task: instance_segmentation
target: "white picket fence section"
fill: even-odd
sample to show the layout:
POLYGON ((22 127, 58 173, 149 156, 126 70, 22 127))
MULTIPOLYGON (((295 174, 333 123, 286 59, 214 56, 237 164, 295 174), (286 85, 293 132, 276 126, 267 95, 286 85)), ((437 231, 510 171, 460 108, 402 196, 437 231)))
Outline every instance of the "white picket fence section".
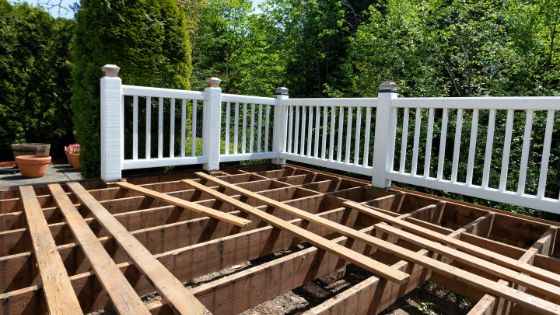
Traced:
POLYGON ((220 148, 220 162, 227 162, 258 159, 270 159, 275 158, 279 155, 272 150, 272 138, 274 119, 274 108, 277 104, 277 100, 273 98, 226 94, 222 94, 222 117, 226 117, 222 127, 223 135, 221 135, 220 148))
POLYGON ((288 99, 282 102, 287 112, 287 133, 285 149, 279 155, 285 159, 365 175, 371 175, 373 170, 371 156, 371 150, 373 146, 373 136, 371 132, 372 116, 375 112, 378 102, 377 98, 353 98, 319 99, 288 99))
POLYGON ((132 99, 132 117, 124 117, 123 121, 132 121, 132 156, 123 160, 121 166, 123 170, 156 167, 206 163, 207 159, 201 152, 197 152, 196 143, 197 125, 201 119, 198 115, 199 106, 204 100, 204 95, 200 92, 122 85, 122 93, 125 105, 127 100, 132 99), (152 124, 157 125, 157 153, 152 156, 152 124), (141 136, 144 140, 142 148, 144 155, 139 157, 139 140, 141 136), (140 107, 144 108, 144 117, 139 117, 140 107), (139 130, 139 124, 144 121, 144 130, 139 130), (190 143, 190 149, 186 147, 188 138, 190 143), (181 146, 176 150, 176 140, 181 146), (154 110, 158 116, 152 117, 154 110), (177 111, 181 115, 178 121, 177 111), (191 122, 187 125, 187 116, 191 122), (168 141, 166 146, 164 143, 164 139, 168 141), (165 153, 163 147, 168 148, 165 153))
POLYGON ((273 163, 282 164, 287 160, 369 176, 374 186, 387 187, 394 181, 552 212, 560 214, 560 194, 551 197, 547 184, 558 179, 548 179, 551 147, 560 128, 554 124, 560 108, 560 97, 487 97, 465 98, 398 98, 395 83, 382 83, 377 98, 341 98, 289 99, 287 88, 278 88, 276 98, 222 94, 217 77, 209 79, 209 87, 202 92, 122 85, 116 65, 108 65, 103 68, 106 75, 101 80, 101 178, 108 181, 120 179, 122 170, 142 168, 200 164, 207 170, 219 169, 219 163, 270 158, 273 163), (527 176, 535 176, 534 165, 530 165, 530 153, 539 152, 538 187, 527 187, 527 176), (512 127, 524 118, 524 128, 521 132, 512 127), (543 135, 536 140, 530 136, 541 129, 543 135), (493 163, 499 155, 501 160, 499 168, 493 163), (521 149, 520 156, 511 155, 521 149), (445 161, 451 151, 452 160, 445 161))
POLYGON ((392 155, 399 154, 399 165, 390 165, 387 178, 396 181, 511 204, 555 212, 560 212, 560 200, 545 197, 554 123, 555 111, 560 110, 560 97, 474 97, 472 98, 399 98, 392 100, 392 124, 391 132, 393 141, 400 140, 400 149, 393 147, 392 155), (530 150, 542 150, 538 176, 538 186, 535 193, 528 193, 526 185, 530 150), (513 160, 511 155, 514 118, 524 118, 524 127, 521 145, 522 149, 521 155, 513 160), (538 114, 546 117, 542 147, 532 145, 533 117, 538 114), (492 158, 496 153, 500 148, 501 166, 495 171, 499 176, 499 180, 493 188, 490 184, 492 158), (453 139, 451 169, 451 173, 445 176, 444 168, 447 137, 453 139), (440 118, 438 152, 433 151, 434 133, 436 110, 440 118), (508 190, 508 183, 512 180, 511 175, 513 162, 518 165, 517 185, 508 190), (486 134, 479 134, 481 113, 488 117, 486 127, 486 134), (414 114, 414 130, 412 139, 408 139, 409 121, 414 114), (482 176, 475 184, 473 174, 475 168, 482 168, 482 176), (459 169, 460 159, 467 159, 466 173, 461 174, 459 169), (506 118, 503 125, 497 124, 496 117, 501 112, 506 118), (494 140, 496 136, 503 136, 503 144, 497 148, 494 140), (425 143, 421 143, 421 128, 427 128, 425 143), (419 149, 424 148, 423 166, 419 164, 419 149), (412 155, 408 154, 408 141, 412 141, 412 155), (403 126, 399 138, 396 134, 397 125, 403 126), (465 135, 468 140, 468 147, 461 147, 465 135), (450 118, 451 113, 454 117, 454 128, 450 128, 450 118), (498 135, 496 128, 501 126, 504 131, 498 135), (425 112, 429 112, 427 122, 423 122, 425 112), (477 154, 477 147, 483 148, 483 154, 477 154), (463 134, 467 126, 470 130, 468 135, 463 134), (480 136, 484 141, 484 146, 479 145, 480 136), (470 117, 469 121, 464 120, 465 115, 470 117), (397 116, 402 116, 402 121, 398 121, 397 116), (423 172, 417 171, 422 166, 423 172))

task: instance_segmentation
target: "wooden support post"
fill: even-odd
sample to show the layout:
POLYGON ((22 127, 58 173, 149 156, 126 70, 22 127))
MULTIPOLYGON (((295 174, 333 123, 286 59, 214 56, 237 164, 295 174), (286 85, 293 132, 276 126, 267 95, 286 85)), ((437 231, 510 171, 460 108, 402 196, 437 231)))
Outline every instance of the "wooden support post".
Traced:
POLYGON ((243 211, 258 217, 276 227, 290 232, 318 247, 324 250, 332 253, 367 270, 393 282, 400 283, 406 282, 410 278, 408 274, 402 272, 389 267, 368 257, 329 240, 286 221, 278 218, 261 210, 255 208, 245 203, 191 180, 184 180, 185 183, 195 188, 211 195, 217 199, 224 201, 243 211))
MULTIPOLYGON (((322 225, 346 236, 362 241, 383 251, 420 265, 440 274, 458 279, 469 285, 484 290, 485 292, 495 294, 525 306, 533 310, 547 314, 553 314, 560 312, 560 306, 542 299, 494 282, 485 278, 458 268, 449 265, 439 261, 419 254, 415 252, 348 227, 322 218, 305 211, 238 187, 234 185, 206 174, 198 172, 197 175, 218 185, 232 189, 245 196, 256 199, 268 205, 287 212, 293 215, 314 223, 322 225)), ((370 209, 355 202, 345 202, 344 204, 351 208, 363 208, 368 211, 370 209)), ((387 215, 382 214, 395 221, 404 222, 387 215)))
POLYGON ((554 273, 547 270, 524 263, 511 258, 468 243, 449 236, 443 235, 412 223, 397 219, 373 208, 361 205, 352 201, 347 201, 342 204, 376 218, 380 220, 400 227, 432 240, 456 247, 456 248, 475 256, 491 261, 508 268, 528 274, 538 279, 549 282, 560 287, 560 275, 554 273))
POLYGON ((83 252, 90 262, 99 280, 109 295, 117 311, 121 314, 150 314, 150 313, 130 284, 121 272, 113 260, 105 250, 95 235, 66 194, 59 184, 50 184, 48 186, 56 203, 66 219, 67 223, 72 231, 83 252))
POLYGON ((84 206, 88 208, 97 220, 114 238, 117 242, 127 253, 135 264, 137 268, 145 274, 156 289, 172 306, 179 314, 207 314, 208 311, 180 281, 167 269, 133 236, 95 199, 78 183, 73 182, 67 184, 70 189, 81 202, 84 206))
POLYGON ((56 245, 40 206, 37 200, 36 195, 32 186, 20 186, 19 189, 25 212, 37 262, 42 281, 43 290, 48 308, 50 314, 62 314, 66 315, 83 314, 79 303, 62 260, 58 253, 56 245))
POLYGON ((147 196, 158 199, 170 204, 192 211, 198 212, 223 221, 242 227, 251 223, 251 221, 226 213, 207 207, 185 200, 139 186, 125 182, 118 182, 119 187, 138 192, 147 196))

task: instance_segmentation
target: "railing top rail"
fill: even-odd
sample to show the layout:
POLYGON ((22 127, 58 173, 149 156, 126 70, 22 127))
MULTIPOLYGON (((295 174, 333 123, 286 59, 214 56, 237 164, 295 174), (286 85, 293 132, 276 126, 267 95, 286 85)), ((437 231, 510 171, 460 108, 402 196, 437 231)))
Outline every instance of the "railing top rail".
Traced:
POLYGON ((291 99, 282 100, 281 104, 289 106, 339 106, 346 107, 344 106, 365 107, 376 107, 378 104, 378 98, 289 98, 291 99))
POLYGON ((275 105, 276 98, 256 96, 241 95, 233 94, 222 93, 222 102, 232 102, 249 103, 256 104, 275 105))
POLYGON ((158 88, 139 86, 126 85, 122 85, 122 91, 124 95, 131 96, 159 97, 167 98, 186 99, 204 100, 205 96, 204 92, 175 89, 158 88))
POLYGON ((400 98, 392 100, 392 107, 405 108, 451 108, 456 109, 460 108, 465 109, 501 109, 524 110, 560 110, 560 97, 555 96, 549 97, 448 97, 426 98, 400 98))

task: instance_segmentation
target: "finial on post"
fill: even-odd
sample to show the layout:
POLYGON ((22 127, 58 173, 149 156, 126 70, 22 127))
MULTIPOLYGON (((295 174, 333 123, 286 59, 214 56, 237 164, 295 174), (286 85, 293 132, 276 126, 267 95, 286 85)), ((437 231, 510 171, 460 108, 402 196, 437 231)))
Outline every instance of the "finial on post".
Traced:
POLYGON ((207 85, 208 83, 208 87, 217 88, 219 88, 220 87, 221 79, 220 79, 216 77, 212 77, 207 79, 206 80, 207 85))
POLYGON ((379 85, 378 92, 386 92, 397 93, 398 85, 397 83, 390 81, 386 81, 384 82, 383 82, 379 85))
POLYGON ((118 74, 120 69, 117 65, 113 64, 107 64, 102 67, 103 74, 104 72, 104 77, 118 77, 118 74))
POLYGON ((280 87, 276 89, 275 94, 276 95, 287 95, 285 96, 289 95, 289 89, 285 87, 280 87))

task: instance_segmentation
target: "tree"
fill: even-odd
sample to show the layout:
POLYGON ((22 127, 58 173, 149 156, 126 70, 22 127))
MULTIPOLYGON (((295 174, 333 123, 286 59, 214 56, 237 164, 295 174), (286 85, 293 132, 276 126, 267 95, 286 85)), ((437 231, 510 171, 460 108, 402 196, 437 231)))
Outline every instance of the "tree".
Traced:
POLYGON ((6 0, 0 0, 0 78, 0 137, 0 159, 9 159, 13 158, 9 149, 10 143, 33 142, 45 142, 51 144, 51 153, 56 156, 62 155, 63 146, 73 141, 70 110, 70 85, 71 87, 69 41, 74 25, 73 21, 53 18, 43 10, 26 4, 18 4, 10 5, 6 0))
POLYGON ((87 177, 95 177, 99 175, 100 157, 99 106, 99 79, 102 75, 100 67, 110 62, 121 66, 120 76, 125 84, 186 89, 188 87, 191 70, 190 45, 186 30, 185 16, 174 0, 143 0, 139 1, 121 0, 115 1, 83 0, 77 13, 77 25, 72 44, 72 53, 74 65, 72 74, 74 82, 73 86, 72 105, 76 137, 81 146, 81 164, 82 174, 87 177))

